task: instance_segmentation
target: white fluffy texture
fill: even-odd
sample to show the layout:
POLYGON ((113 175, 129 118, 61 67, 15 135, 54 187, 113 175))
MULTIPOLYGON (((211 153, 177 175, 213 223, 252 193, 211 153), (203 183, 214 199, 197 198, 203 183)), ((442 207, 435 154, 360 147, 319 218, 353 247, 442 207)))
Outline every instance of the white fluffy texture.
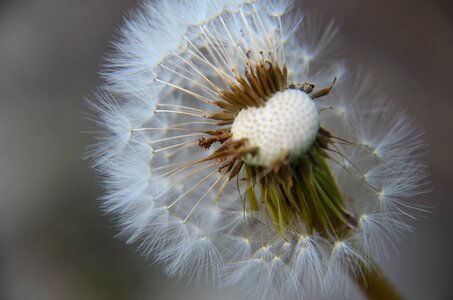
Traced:
MULTIPOLYGON (((351 76, 343 64, 329 59, 336 30, 332 23, 323 28, 313 16, 287 13, 292 10, 290 1, 261 0, 211 1, 147 1, 126 21, 114 46, 116 50, 106 58, 105 76, 107 83, 96 95, 97 100, 91 103, 102 132, 97 136, 98 141, 90 150, 94 167, 103 175, 106 192, 102 200, 103 209, 117 217, 120 227, 120 235, 130 243, 137 242, 142 251, 164 265, 169 276, 187 276, 195 280, 207 277, 220 286, 240 286, 247 299, 293 299, 297 297, 319 297, 319 291, 326 296, 345 291, 348 270, 354 269, 359 253, 384 255, 383 242, 394 243, 393 236, 404 227, 404 219, 419 209, 414 205, 403 201, 406 197, 412 198, 421 192, 426 174, 425 165, 417 160, 422 139, 410 120, 389 101, 370 91, 365 75, 351 76), (263 211, 244 215, 243 204, 235 183, 227 186, 221 194, 216 194, 228 181, 212 162, 196 165, 189 163, 203 158, 213 151, 199 148, 196 141, 204 135, 198 131, 219 128, 203 115, 217 109, 209 100, 217 100, 218 89, 226 88, 225 80, 235 82, 235 72, 244 73, 246 60, 251 63, 270 58, 272 52, 280 65, 287 64, 291 81, 297 84, 310 81, 318 88, 329 85, 336 76, 337 81, 330 95, 316 100, 322 126, 336 135, 358 145, 336 144, 343 155, 335 156, 331 166, 349 209, 361 216, 356 232, 349 238, 341 241, 303 233, 297 234, 289 241, 282 241, 279 234, 267 225, 267 217, 263 211)), ((238 185, 243 193, 245 187, 239 178, 238 185)))
POLYGON ((235 119, 231 130, 233 140, 247 139, 247 144, 251 147, 258 147, 260 150, 257 155, 248 155, 243 159, 248 164, 266 167, 270 167, 277 161, 287 156, 291 159, 296 158, 304 154, 312 145, 315 140, 319 130, 320 124, 320 119, 317 106, 311 98, 305 93, 299 90, 286 90, 277 93, 269 99, 263 107, 250 107, 242 110, 235 119))

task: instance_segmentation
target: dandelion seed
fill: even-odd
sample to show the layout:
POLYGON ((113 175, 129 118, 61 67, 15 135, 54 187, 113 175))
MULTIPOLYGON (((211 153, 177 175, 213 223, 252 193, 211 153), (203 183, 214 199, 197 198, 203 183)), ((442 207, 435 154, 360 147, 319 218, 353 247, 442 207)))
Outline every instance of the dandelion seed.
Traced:
MULTIPOLYGON (((307 17, 291 13, 291 1, 255 0, 229 1, 149 1, 124 24, 120 37, 114 44, 116 51, 108 56, 104 76, 106 81, 92 105, 105 132, 93 148, 93 167, 105 176, 106 195, 101 199, 105 209, 118 217, 122 234, 130 243, 138 242, 143 251, 165 266, 168 275, 199 280, 204 277, 221 286, 239 286, 247 297, 254 299, 292 299, 296 297, 314 297, 320 293, 326 296, 346 290, 350 282, 356 282, 369 295, 380 274, 372 256, 385 257, 384 241, 394 246, 393 235, 404 229, 410 229, 403 220, 422 209, 403 201, 422 192, 426 169, 417 156, 423 140, 408 118, 391 104, 369 90, 366 77, 350 75, 344 66, 329 59, 329 48, 337 31, 331 23, 323 31, 307 17)), ((397 297, 387 283, 382 289, 397 297)))

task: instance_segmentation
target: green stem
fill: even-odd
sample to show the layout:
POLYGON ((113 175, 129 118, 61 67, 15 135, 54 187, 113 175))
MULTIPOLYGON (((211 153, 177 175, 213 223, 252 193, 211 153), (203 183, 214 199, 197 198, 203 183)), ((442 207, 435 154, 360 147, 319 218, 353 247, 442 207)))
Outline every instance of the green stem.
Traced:
POLYGON ((364 276, 357 276, 357 283, 363 293, 367 299, 372 300, 403 300, 402 296, 400 295, 392 284, 383 274, 379 269, 374 267, 371 271, 364 267, 362 270, 364 276))

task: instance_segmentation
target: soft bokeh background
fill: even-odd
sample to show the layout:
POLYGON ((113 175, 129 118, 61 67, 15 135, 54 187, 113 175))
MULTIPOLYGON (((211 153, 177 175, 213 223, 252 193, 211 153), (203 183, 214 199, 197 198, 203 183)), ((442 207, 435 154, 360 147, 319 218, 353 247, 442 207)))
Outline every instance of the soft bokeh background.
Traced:
MULTIPOLYGON (((116 233, 112 221, 101 213, 96 199, 101 193, 87 163, 80 158, 91 137, 80 132, 90 127, 82 112, 86 110, 83 101, 100 82, 96 73, 101 55, 108 49, 108 42, 124 13, 135 4, 135 0, 2 0, 0 7, 0 300, 43 299, 220 299, 218 291, 188 285, 183 281, 177 282, 165 278, 158 267, 141 257, 132 246, 127 246, 113 237, 116 233)), ((451 190, 453 186, 453 3, 449 0, 367 0, 306 0, 301 4, 319 12, 328 20, 333 17, 341 27, 346 54, 375 75, 376 84, 383 87, 392 99, 400 103, 415 120, 425 128, 431 153, 429 158, 432 168, 432 193, 416 201, 432 207, 432 213, 412 224, 417 230, 400 241, 400 254, 392 254, 384 269, 408 299, 453 299, 453 202, 451 190)))

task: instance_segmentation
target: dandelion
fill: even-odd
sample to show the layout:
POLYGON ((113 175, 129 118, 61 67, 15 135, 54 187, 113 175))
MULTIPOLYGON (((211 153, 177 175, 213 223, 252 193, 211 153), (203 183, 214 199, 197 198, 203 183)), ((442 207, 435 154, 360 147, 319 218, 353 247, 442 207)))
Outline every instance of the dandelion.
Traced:
POLYGON ((369 88, 371 82, 363 74, 353 75, 343 63, 331 58, 336 29, 331 23, 322 31, 316 21, 294 8, 290 1, 261 0, 205 1, 148 1, 126 21, 114 46, 116 50, 108 56, 104 76, 107 83, 96 92, 97 100, 90 103, 103 130, 92 149, 93 167, 103 175, 106 194, 102 199, 103 209, 117 217, 122 235, 129 243, 137 243, 144 253, 163 265, 168 276, 185 276, 193 280, 209 280, 221 287, 238 286, 245 296, 254 299, 286 299, 320 297, 346 291, 351 283, 357 283, 370 299, 397 299, 398 295, 381 274, 376 263, 390 251, 399 232, 411 228, 404 222, 421 208, 403 201, 422 192, 426 169, 417 156, 424 141, 412 122, 390 102, 369 88))

